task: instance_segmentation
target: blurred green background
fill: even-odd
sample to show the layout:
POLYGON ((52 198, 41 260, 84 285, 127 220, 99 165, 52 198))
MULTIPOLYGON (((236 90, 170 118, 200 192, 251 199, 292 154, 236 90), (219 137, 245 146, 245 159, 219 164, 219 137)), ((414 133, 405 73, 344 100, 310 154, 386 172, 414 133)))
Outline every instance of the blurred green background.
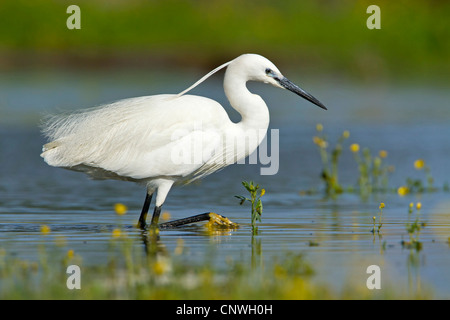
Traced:
POLYGON ((205 1, 183 0, 154 1, 138 0, 92 1, 32 0, 2 0, 0 7, 0 70, 37 67, 42 68, 73 67, 77 68, 144 67, 199 67, 208 69, 229 60, 242 53, 251 52, 263 54, 281 67, 295 65, 304 72, 343 75, 370 81, 417 77, 438 82, 448 81, 450 49, 450 1, 296 1, 292 0, 276 1, 209 0, 205 1), (66 26, 67 15, 66 10, 71 3, 81 7, 81 30, 69 30, 66 26), (377 4, 381 9, 381 30, 369 30, 366 26, 366 20, 371 15, 365 12, 370 4, 377 4))

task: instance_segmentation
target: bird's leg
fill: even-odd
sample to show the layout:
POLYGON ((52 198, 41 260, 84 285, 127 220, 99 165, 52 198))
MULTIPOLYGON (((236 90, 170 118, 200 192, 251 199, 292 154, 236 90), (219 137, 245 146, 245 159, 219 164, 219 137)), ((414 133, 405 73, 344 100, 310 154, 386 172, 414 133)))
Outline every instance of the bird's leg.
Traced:
POLYGON ((159 217, 161 212, 161 206, 155 206, 155 207, 152 218, 151 223, 151 227, 157 228, 158 226, 159 217))
POLYGON ((152 197, 152 194, 147 193, 146 196, 144 204, 139 218, 138 225, 139 228, 144 229, 146 225, 146 219, 149 209, 152 197))
POLYGON ((158 226, 162 229, 164 229, 175 228, 184 225, 202 221, 209 220, 210 220, 210 212, 209 212, 201 214, 171 221, 163 223, 162 223, 158 226))

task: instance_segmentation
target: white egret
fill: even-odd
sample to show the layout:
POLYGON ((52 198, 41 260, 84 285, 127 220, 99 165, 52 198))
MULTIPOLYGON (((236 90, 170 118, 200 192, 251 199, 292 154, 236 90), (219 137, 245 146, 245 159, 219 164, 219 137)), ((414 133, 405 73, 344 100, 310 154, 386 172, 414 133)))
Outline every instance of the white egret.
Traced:
POLYGON ((274 64, 267 59, 257 54, 244 54, 214 69, 189 88, 178 94, 164 94, 126 99, 98 107, 79 111, 73 114, 53 116, 44 123, 43 132, 50 141, 43 146, 42 156, 48 165, 84 172, 96 179, 116 179, 143 183, 148 189, 138 224, 143 229, 146 225, 146 217, 149 210, 152 194, 157 193, 151 225, 157 226, 162 206, 173 184, 187 183, 212 173, 228 165, 246 157, 258 147, 267 131, 269 123, 269 110, 260 95, 252 94, 246 87, 247 81, 258 81, 289 90, 322 108, 327 108, 315 98, 284 77, 274 64), (224 78, 224 89, 231 106, 240 113, 242 120, 234 124, 220 104, 209 98, 184 94, 224 67, 227 67, 224 78), (244 146, 238 149, 231 141, 245 141, 244 146), (173 160, 182 153, 185 161, 173 160), (253 132, 265 132, 262 136, 253 132))

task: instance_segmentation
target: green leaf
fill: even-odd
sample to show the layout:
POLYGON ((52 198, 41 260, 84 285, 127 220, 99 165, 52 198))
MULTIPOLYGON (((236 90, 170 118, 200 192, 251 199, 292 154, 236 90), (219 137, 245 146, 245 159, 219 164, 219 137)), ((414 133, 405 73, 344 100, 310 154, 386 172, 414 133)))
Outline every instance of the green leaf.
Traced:
POLYGON ((253 182, 248 183, 247 181, 242 181, 243 186, 247 189, 247 191, 251 192, 252 191, 253 183, 253 182))
POLYGON ((260 216, 262 213, 263 208, 262 204, 261 199, 258 199, 256 206, 256 211, 260 216))
POLYGON ((238 204, 242 205, 243 205, 243 204, 246 200, 250 201, 250 200, 242 196, 234 196, 239 199, 240 199, 240 203, 238 204))

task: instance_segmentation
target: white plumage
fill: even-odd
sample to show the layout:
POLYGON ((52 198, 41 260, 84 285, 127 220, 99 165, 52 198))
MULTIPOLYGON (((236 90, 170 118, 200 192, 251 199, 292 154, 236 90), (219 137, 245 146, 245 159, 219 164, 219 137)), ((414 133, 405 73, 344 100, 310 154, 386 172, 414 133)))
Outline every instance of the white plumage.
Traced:
POLYGON ((246 81, 260 81, 291 90, 319 106, 325 108, 321 103, 285 78, 271 62, 262 56, 247 53, 213 70, 188 89, 177 95, 166 94, 126 99, 98 107, 79 111, 73 114, 53 116, 46 121, 42 131, 51 142, 45 144, 41 155, 49 165, 85 172, 95 179, 116 179, 140 182, 147 186, 147 197, 139 222, 141 227, 145 226, 145 220, 152 194, 157 191, 155 207, 152 223, 157 224, 160 209, 173 183, 186 183, 216 171, 247 156, 256 149, 264 137, 269 124, 269 113, 266 105, 260 96, 250 93, 246 87, 246 81), (224 82, 225 93, 232 107, 242 115, 241 122, 233 123, 221 105, 212 99, 184 94, 223 67, 227 67, 224 82))

